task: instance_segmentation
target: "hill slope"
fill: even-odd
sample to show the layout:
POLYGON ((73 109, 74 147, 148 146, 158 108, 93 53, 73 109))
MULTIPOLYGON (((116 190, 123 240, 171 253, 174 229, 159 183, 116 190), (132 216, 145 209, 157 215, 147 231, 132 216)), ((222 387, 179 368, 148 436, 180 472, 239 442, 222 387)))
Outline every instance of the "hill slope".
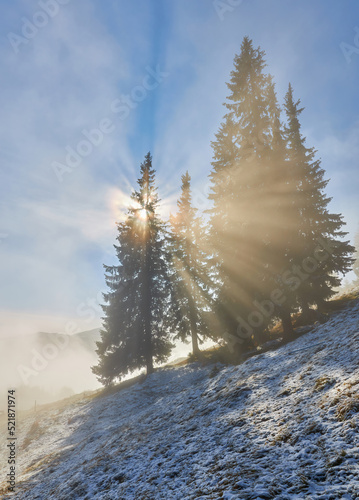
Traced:
MULTIPOLYGON (((114 394, 101 397, 79 399, 69 404, 44 410, 36 416, 31 415, 18 425, 18 472, 17 499, 158 499, 284 499, 303 498, 318 499, 359 498, 359 442, 358 438, 359 408, 359 301, 353 301, 342 311, 333 315, 326 324, 315 326, 311 332, 275 351, 262 354, 234 367, 190 365, 159 370, 144 381, 114 394)), ((0 458, 2 479, 8 471, 4 454, 0 458)))

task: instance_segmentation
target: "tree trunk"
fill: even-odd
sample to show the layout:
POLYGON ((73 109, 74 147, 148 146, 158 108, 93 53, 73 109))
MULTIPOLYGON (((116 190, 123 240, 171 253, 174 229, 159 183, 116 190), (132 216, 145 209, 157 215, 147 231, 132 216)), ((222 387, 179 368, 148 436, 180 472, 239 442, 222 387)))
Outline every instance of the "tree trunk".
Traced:
POLYGON ((310 316, 311 310, 309 307, 308 303, 305 301, 304 300, 301 304, 301 308, 302 312, 301 313, 301 317, 302 321, 307 322, 311 321, 310 320, 310 316))
POLYGON ((147 357, 146 364, 146 370, 148 376, 154 372, 153 363, 152 355, 150 355, 147 357))
POLYGON ((317 301, 317 308, 319 313, 323 313, 326 312, 327 308, 326 307, 327 304, 325 300, 321 298, 320 297, 317 301))
POLYGON ((192 329, 192 344, 193 356, 195 357, 199 357, 200 355, 200 351, 198 343, 198 339, 196 329, 192 329))
MULTIPOLYGON (((200 357, 200 351, 198 342, 197 329, 196 312, 195 307, 195 303, 193 298, 191 295, 190 300, 190 312, 189 310, 190 318, 191 331, 192 343, 192 353, 194 357, 200 357)), ((191 293, 193 293, 192 290, 191 293)))
POLYGON ((144 318, 144 334, 145 356, 147 375, 153 374, 153 359, 152 344, 151 321, 151 291, 150 268, 150 254, 151 250, 149 241, 146 241, 145 248, 144 276, 144 298, 143 304, 144 312, 143 310, 144 318))
POLYGON ((282 309, 280 315, 283 331, 283 335, 285 339, 289 339, 293 336, 294 332, 293 325, 292 327, 291 315, 288 309, 282 309))
POLYGON ((187 231, 186 238, 186 250, 188 261, 188 266, 190 278, 190 285, 189 308, 189 315, 191 331, 192 343, 192 351, 193 357, 200 358, 201 354, 198 343, 197 328, 197 315, 196 296, 196 292, 192 281, 194 277, 191 275, 192 263, 192 254, 189 242, 190 242, 190 236, 187 231))

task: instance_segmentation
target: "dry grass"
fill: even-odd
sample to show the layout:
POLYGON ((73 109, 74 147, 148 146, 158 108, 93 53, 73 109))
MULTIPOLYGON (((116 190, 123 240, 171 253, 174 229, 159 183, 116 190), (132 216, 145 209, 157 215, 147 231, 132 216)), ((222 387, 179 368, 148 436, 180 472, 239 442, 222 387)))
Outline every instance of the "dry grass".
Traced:
POLYGON ((332 386, 336 383, 336 380, 331 377, 327 376, 328 375, 324 375, 316 379, 314 387, 314 392, 318 392, 323 390, 332 386))
POLYGON ((338 402, 336 410, 336 418, 340 421, 346 420, 354 414, 359 412, 359 395, 354 395, 356 396, 346 397, 338 402))
POLYGON ((288 428, 286 427, 279 433, 278 433, 272 441, 273 446, 274 445, 279 443, 283 443, 290 442, 292 438, 292 434, 288 428))
POLYGON ((38 419, 36 419, 31 426, 23 442, 21 449, 24 450, 30 445, 33 440, 35 440, 41 435, 42 431, 38 419))

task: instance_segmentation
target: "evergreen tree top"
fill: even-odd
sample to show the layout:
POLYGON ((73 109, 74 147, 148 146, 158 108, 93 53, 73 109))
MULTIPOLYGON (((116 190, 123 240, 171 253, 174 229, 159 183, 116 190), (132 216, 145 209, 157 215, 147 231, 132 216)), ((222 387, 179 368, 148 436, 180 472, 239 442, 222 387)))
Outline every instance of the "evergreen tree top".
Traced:
POLYGON ((156 201, 158 201, 157 196, 157 189, 155 186, 155 170, 152 166, 152 158, 150 152, 148 152, 143 163, 141 163, 140 168, 141 177, 137 181, 140 188, 140 199, 146 203, 150 203, 149 197, 156 197, 156 201))
POLYGON ((300 129, 301 129, 301 125, 298 117, 302 112, 305 108, 299 108, 300 103, 300 99, 294 102, 293 87, 289 82, 288 90, 285 96, 285 102, 284 107, 286 112, 288 125, 285 128, 285 133, 287 137, 290 148, 299 152, 310 151, 305 148, 304 144, 306 139, 302 135, 300 129))
POLYGON ((181 185, 181 193, 179 198, 177 201, 178 212, 174 215, 171 215, 171 224, 178 228, 184 226, 188 227, 200 221, 196 217, 197 209, 192 206, 191 180, 191 176, 189 174, 187 170, 181 177, 182 184, 181 185))
MULTIPOLYGON (((261 48, 254 49, 252 40, 246 36, 242 41, 240 54, 235 56, 234 61, 234 70, 231 71, 231 78, 230 83, 226 83, 228 87, 233 93, 227 98, 233 101, 240 101, 243 97, 243 91, 250 91, 256 93, 258 84, 266 80, 267 76, 263 74, 263 70, 266 66, 266 63, 264 59, 265 52, 259 49, 261 48)), ((226 105, 230 108, 231 105, 226 105)))
POLYGON ((187 170, 186 173, 181 176, 182 185, 181 186, 181 195, 178 201, 177 200, 177 205, 179 209, 184 208, 191 207, 192 198, 191 189, 191 178, 187 170))

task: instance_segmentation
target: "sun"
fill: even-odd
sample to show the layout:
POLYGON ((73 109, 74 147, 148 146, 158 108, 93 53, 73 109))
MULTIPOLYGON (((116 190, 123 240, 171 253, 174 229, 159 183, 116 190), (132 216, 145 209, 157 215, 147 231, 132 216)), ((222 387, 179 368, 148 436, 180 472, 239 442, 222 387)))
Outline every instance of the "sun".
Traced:
POLYGON ((147 219, 148 215, 147 214, 147 210, 143 208, 144 209, 142 209, 138 211, 139 217, 142 221, 148 220, 147 219))

